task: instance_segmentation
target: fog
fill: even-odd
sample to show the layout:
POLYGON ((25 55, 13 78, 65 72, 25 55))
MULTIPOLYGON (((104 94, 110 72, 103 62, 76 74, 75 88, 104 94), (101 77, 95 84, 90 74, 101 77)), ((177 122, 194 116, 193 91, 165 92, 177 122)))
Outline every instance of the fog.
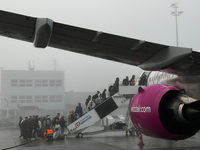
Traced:
MULTIPOLYGON (((34 17, 47 17, 57 22, 70 25, 118 35, 138 39, 172 46, 176 46, 176 30, 175 17, 170 14, 175 10, 171 6, 172 3, 176 2, 178 6, 178 11, 184 11, 178 18, 178 40, 180 47, 187 47, 196 50, 200 50, 200 29, 199 31, 200 23, 200 12, 200 0, 176 0, 178 1, 170 0, 138 0, 140 1, 134 0, 100 0, 102 1, 94 0, 61 0, 57 1, 49 0, 8 0, 1 0, 0 9, 6 11, 17 13, 34 17)), ((127 76, 131 77, 134 73, 137 77, 141 74, 142 70, 137 67, 101 59, 83 55, 48 47, 44 49, 40 49, 34 48, 33 44, 21 41, 3 37, 0 37, 0 67, 4 70, 29 70, 29 62, 36 71, 50 70, 65 71, 65 92, 91 92, 91 94, 98 90, 101 91, 105 88, 108 88, 109 84, 114 82, 116 77, 120 77, 120 81, 127 76)), ((46 114, 56 115, 56 112, 61 110, 56 110, 52 112, 46 112, 46 114)), ((83 97, 82 101, 85 101, 86 97, 83 97)), ((76 104, 78 100, 73 102, 76 104)), ((62 112, 63 114, 67 114, 66 112, 62 112)))
MULTIPOLYGON (((35 17, 47 17, 57 22, 90 29, 138 39, 174 46, 176 45, 176 38, 175 17, 170 14, 175 9, 170 6, 175 1, 169 0, 160 1, 158 0, 153 0, 149 1, 143 0, 138 1, 132 0, 123 1, 119 0, 102 1, 92 0, 83 1, 73 0, 74 1, 66 0, 55 1, 43 0, 42 2, 38 0, 28 0, 30 1, 22 0, 17 1, 13 0, 2 0, 1 2, 0 9, 3 10, 35 17)), ((100 59, 52 48, 40 49, 33 48, 33 44, 7 38, 0 37, 1 52, 0 59, 0 67, 6 70, 28 70, 28 64, 30 60, 32 65, 34 60, 35 70, 58 70, 65 71, 65 88, 66 92, 72 91, 79 92, 89 92, 104 89, 118 77, 122 80, 127 74, 130 78, 134 74, 138 75, 143 71, 137 67, 136 67, 100 59), (54 64, 54 59, 56 63, 54 64)), ((194 50, 199 50, 200 46, 199 39, 200 39, 199 20, 199 7, 200 1, 196 0, 189 1, 185 0, 177 0, 178 6, 178 11, 183 11, 185 12, 178 17, 179 46, 192 48, 194 50)))

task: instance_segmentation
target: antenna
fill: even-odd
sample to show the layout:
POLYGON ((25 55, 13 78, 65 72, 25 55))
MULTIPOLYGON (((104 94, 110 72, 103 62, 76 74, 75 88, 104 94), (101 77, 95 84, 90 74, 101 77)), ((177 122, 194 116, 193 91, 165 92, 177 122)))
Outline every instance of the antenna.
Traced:
POLYGON ((28 62, 29 70, 31 70, 31 65, 30 61, 28 62))
POLYGON ((56 71, 57 65, 56 60, 53 60, 54 71, 56 71))

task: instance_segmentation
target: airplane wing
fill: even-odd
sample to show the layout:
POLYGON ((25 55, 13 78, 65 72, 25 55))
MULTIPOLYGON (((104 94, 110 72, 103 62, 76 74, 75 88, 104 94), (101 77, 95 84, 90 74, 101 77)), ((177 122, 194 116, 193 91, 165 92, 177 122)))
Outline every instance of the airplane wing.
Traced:
POLYGON ((47 46, 92 56, 109 60, 123 63, 131 65, 137 66, 145 70, 157 70, 175 74, 183 76, 194 75, 200 75, 200 53, 192 51, 190 48, 186 48, 176 47, 153 43, 111 34, 106 33, 63 24, 54 22, 50 19, 46 18, 36 18, 8 12, 2 11, 0 9, 0 35, 24 41, 33 43, 35 47, 44 48, 47 46))

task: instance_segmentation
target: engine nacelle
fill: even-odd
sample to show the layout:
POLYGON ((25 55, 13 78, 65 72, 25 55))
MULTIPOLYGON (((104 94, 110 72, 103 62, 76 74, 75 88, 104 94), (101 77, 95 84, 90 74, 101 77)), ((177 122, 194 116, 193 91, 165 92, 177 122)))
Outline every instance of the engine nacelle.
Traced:
POLYGON ((130 105, 130 116, 133 123, 136 128, 145 135, 160 138, 172 140, 179 140, 188 138, 192 136, 199 130, 200 124, 200 102, 185 95, 184 96, 183 90, 178 87, 165 85, 161 84, 156 84, 145 87, 143 90, 140 86, 137 94, 133 98, 130 105))

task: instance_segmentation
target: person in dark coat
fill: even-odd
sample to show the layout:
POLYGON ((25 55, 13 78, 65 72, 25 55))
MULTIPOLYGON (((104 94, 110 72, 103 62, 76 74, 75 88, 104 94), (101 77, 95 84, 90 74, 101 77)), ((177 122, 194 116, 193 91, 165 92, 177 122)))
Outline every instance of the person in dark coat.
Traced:
POLYGON ((87 97, 85 104, 87 108, 87 106, 88 104, 91 99, 91 95, 89 95, 88 98, 87 97))
POLYGON ((98 90, 96 94, 92 96, 92 100, 95 104, 96 107, 97 105, 96 99, 99 97, 99 93, 100 93, 98 90))
POLYGON ((79 102, 77 107, 76 108, 75 112, 78 116, 79 119, 82 115, 83 111, 81 105, 81 103, 79 102))
POLYGON ((32 133, 34 125, 34 117, 36 116, 31 117, 33 116, 30 116, 27 122, 27 126, 28 130, 27 135, 28 139, 32 140, 31 139, 32 137, 32 133))
POLYGON ((129 84, 129 79, 127 75, 125 79, 124 78, 122 84, 126 86, 130 85, 129 84))
POLYGON ((60 113, 57 113, 57 114, 53 119, 52 121, 53 131, 55 131, 55 127, 56 119, 60 120, 59 119, 60 113))
POLYGON ((64 116, 61 116, 60 122, 61 130, 61 134, 65 133, 64 132, 66 121, 64 120, 64 116))
POLYGON ((22 123, 22 128, 23 132, 22 130, 23 134, 23 136, 22 134, 23 138, 23 139, 27 139, 28 131, 28 117, 25 117, 25 118, 22 123))
POLYGON ((33 136, 32 134, 33 138, 36 138, 36 133, 38 138, 38 133, 37 135, 39 127, 38 122, 38 116, 34 116, 33 121, 33 136))
POLYGON ((23 119, 20 115, 19 119, 19 123, 18 123, 20 130, 20 136, 18 137, 22 137, 22 124, 21 124, 23 119))
POLYGON ((104 91, 102 93, 102 101, 105 101, 106 99, 106 91, 108 90, 104 89, 104 91))
POLYGON ((132 78, 130 80, 130 85, 133 86, 135 85, 135 75, 132 75, 132 78))
POLYGON ((114 92, 117 93, 119 90, 119 78, 117 77, 115 81, 115 88, 114 86, 115 90, 114 92))

